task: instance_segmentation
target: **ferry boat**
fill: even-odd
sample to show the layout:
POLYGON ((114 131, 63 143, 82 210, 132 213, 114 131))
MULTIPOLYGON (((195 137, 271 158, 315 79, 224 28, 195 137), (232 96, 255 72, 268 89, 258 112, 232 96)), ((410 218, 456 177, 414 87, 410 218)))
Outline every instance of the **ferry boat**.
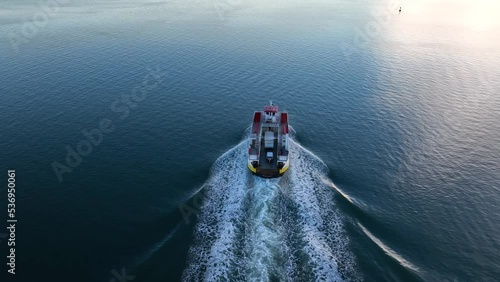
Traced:
POLYGON ((248 162, 248 168, 253 174, 261 177, 270 178, 282 176, 288 169, 290 165, 289 142, 289 121, 287 112, 280 112, 277 106, 273 105, 271 101, 270 105, 265 106, 263 111, 255 111, 253 117, 253 122, 249 139, 248 162))

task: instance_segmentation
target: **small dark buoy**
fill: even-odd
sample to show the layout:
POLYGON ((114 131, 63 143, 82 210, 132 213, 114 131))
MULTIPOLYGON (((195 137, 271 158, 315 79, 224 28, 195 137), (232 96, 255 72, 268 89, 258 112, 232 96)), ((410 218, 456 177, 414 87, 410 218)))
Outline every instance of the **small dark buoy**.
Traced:
POLYGON ((399 13, 401 13, 401 8, 400 6, 399 13))

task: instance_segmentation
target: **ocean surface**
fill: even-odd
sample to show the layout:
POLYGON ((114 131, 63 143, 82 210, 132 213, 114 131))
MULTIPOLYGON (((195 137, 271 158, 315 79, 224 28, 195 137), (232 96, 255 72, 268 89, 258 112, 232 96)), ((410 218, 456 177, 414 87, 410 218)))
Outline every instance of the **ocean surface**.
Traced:
POLYGON ((7 230, 0 229, 0 281, 451 281, 498 281, 500 274, 500 25, 497 1, 462 1, 282 0, 278 1, 228 0, 171 1, 125 0, 53 0, 48 2, 3 0, 0 4, 0 157, 1 176, 0 218, 3 227, 7 218, 7 169, 16 169, 16 275, 7 274, 7 230), (251 175, 245 166, 246 136, 253 114, 271 101, 289 113, 293 133, 291 169, 280 179, 262 179, 251 175))

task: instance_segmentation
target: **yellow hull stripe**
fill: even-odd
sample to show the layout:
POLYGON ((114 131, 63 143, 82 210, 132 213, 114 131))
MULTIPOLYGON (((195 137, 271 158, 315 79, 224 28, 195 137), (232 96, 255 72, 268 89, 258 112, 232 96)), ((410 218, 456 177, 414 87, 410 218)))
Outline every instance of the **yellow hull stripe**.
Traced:
POLYGON ((289 163, 287 163, 283 168, 279 170, 279 174, 282 174, 287 171, 289 167, 289 163))
POLYGON ((249 170, 253 172, 254 173, 256 173, 256 168, 254 168, 249 162, 248 166, 249 170))

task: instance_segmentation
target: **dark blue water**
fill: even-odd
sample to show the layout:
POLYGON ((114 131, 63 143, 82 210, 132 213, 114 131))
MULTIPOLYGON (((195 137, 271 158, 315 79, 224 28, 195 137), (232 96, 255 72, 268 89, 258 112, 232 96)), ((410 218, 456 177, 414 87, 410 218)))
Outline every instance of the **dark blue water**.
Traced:
POLYGON ((474 6, 464 1, 415 1, 411 3, 372 1, 279 1, 275 4, 250 1, 64 1, 47 11, 34 1, 0 3, 0 161, 4 172, 0 213, 3 223, 7 218, 6 169, 16 169, 16 257, 16 276, 6 274, 7 241, 0 237, 1 271, 9 281, 110 281, 125 271, 133 281, 237 281, 496 281, 500 275, 500 163, 500 52, 500 23, 493 14, 499 4, 485 0, 474 6), (292 167, 283 178, 268 180, 253 177, 245 168, 246 132, 253 112, 271 101, 288 111, 294 131, 292 167), (104 119, 113 128, 72 168, 65 158, 86 139, 82 131, 101 130, 104 119), (35 31, 27 32, 34 15, 50 11, 46 22, 36 22, 35 31), (55 162, 72 170, 57 175, 53 167, 55 162))

